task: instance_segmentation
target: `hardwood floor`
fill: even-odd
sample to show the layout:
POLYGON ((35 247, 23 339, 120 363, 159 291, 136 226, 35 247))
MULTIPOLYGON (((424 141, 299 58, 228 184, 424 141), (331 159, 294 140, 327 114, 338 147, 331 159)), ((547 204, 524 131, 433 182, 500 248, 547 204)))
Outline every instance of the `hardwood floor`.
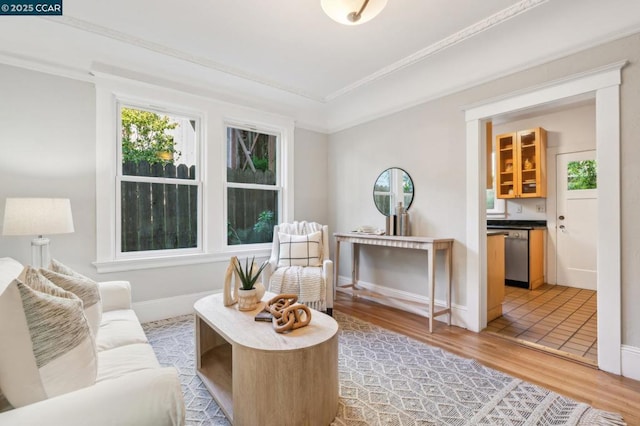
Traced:
POLYGON ((434 332, 430 335, 426 318, 362 299, 353 299, 346 295, 338 293, 334 306, 334 310, 350 315, 443 349, 464 357, 472 358, 487 366, 591 405, 597 408, 622 414, 628 425, 640 425, 640 382, 600 371, 595 368, 533 349, 486 332, 476 333, 438 321, 434 321, 434 332))

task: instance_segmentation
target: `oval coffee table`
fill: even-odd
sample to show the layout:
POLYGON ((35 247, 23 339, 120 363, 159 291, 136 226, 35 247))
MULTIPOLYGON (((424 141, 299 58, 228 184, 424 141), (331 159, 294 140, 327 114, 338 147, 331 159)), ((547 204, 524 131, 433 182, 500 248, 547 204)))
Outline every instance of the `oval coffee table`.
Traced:
MULTIPOLYGON (((255 315, 265 307, 263 301, 255 311, 239 311, 236 305, 224 307, 222 294, 216 294, 199 299, 194 305, 196 316, 195 324, 197 373, 230 422, 236 426, 251 425, 312 425, 325 426, 331 423, 337 412, 338 400, 338 324, 333 318, 323 313, 313 310, 310 324, 286 334, 275 333, 271 322, 254 321, 255 315)), ((262 300, 268 300, 276 295, 267 292, 262 300)))

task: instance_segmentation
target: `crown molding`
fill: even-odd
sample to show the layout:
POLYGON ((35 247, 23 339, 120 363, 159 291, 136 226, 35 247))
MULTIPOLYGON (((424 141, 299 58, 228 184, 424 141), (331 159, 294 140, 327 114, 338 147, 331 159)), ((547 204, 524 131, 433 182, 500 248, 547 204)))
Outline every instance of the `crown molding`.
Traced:
POLYGON ((52 18, 48 17, 41 18, 50 22, 65 25, 83 31, 88 32, 140 48, 188 62, 221 72, 230 75, 261 84, 275 89, 284 91, 298 96, 318 102, 324 102, 323 98, 312 94, 299 88, 282 84, 270 79, 233 67, 228 66, 201 56, 194 55, 154 42, 119 31, 102 26, 80 19, 67 15, 52 18))
POLYGON ((8 52, 0 51, 0 64, 8 65, 31 70, 68 78, 78 80, 90 82, 93 80, 93 76, 86 70, 72 67, 35 58, 8 52))
POLYGON ((238 68, 228 66, 201 56, 194 55, 151 41, 67 15, 54 18, 42 17, 50 22, 68 26, 83 31, 95 34, 137 47, 198 65, 296 95, 316 102, 325 104, 349 93, 363 86, 386 77, 393 73, 416 63, 477 35, 482 32, 549 1, 550 0, 523 0, 498 12, 404 58, 373 73, 324 97, 316 95, 302 89, 284 84, 238 68))
POLYGON ((351 92, 363 86, 383 78, 395 72, 412 65, 479 34, 514 17, 526 12, 536 7, 549 1, 550 0, 523 0, 463 29, 394 63, 382 68, 366 77, 340 89, 326 96, 324 100, 328 102, 351 92))

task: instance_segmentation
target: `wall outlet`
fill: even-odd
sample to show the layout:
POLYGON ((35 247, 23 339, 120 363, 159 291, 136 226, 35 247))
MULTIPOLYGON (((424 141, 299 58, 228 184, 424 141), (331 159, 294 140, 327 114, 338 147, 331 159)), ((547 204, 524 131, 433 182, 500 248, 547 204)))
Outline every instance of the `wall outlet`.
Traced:
POLYGON ((516 213, 522 213, 523 210, 522 205, 516 205, 516 213))
POLYGON ((545 205, 543 204, 539 204, 537 205, 536 206, 536 212, 543 213, 545 212, 545 205))

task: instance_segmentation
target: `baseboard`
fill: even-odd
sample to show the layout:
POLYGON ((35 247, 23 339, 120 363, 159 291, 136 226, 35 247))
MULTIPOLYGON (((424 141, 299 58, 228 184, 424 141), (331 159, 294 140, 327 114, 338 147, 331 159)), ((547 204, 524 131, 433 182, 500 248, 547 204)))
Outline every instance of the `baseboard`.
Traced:
MULTIPOLYGON (((133 303, 133 309, 142 323, 164 319, 193 313, 193 306, 196 301, 204 297, 217 292, 205 292, 181 295, 177 296, 133 303)), ((222 290, 216 291, 221 292, 222 290)))
MULTIPOLYGON (((422 316, 427 317, 426 307, 429 302, 429 298, 425 296, 376 284, 363 281, 358 281, 358 286, 364 289, 375 292, 387 297, 387 299, 381 298, 371 299, 365 296, 360 297, 371 300, 385 305, 414 313, 422 316), (425 309, 409 309, 399 301, 405 301, 417 304, 424 305, 425 309)), ((466 321, 466 306, 452 304, 452 324, 460 327, 467 328, 466 321)), ((347 285, 352 282, 350 278, 340 276, 338 279, 338 285, 347 285)), ((443 307, 447 305, 445 301, 436 299, 434 304, 438 307, 443 307)), ((446 322, 448 315, 442 315, 434 318, 439 321, 446 322)))
POLYGON ((640 348, 626 345, 621 345, 621 370, 622 376, 636 380, 640 380, 640 348))

